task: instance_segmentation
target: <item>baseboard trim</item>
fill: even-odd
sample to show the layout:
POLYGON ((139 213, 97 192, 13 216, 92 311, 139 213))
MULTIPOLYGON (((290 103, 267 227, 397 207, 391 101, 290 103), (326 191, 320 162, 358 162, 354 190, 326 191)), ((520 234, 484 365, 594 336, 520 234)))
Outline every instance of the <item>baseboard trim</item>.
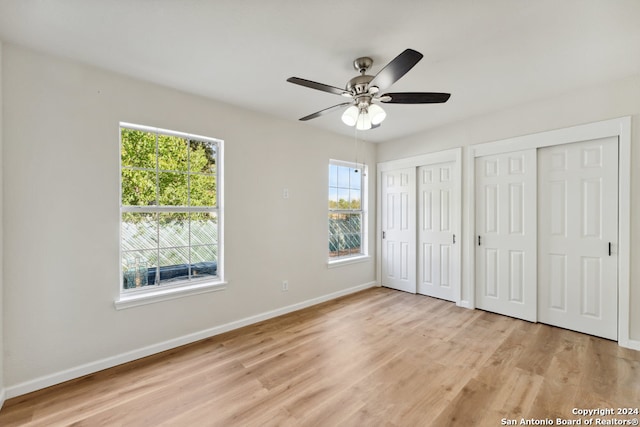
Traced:
POLYGON ((473 308, 468 300, 463 300, 456 302, 456 304, 459 307, 470 309, 474 309, 473 308))
POLYGON ((0 410, 1 410, 3 406, 6 399, 6 391, 4 388, 0 388, 0 410))
POLYGON ((5 399, 12 398, 90 374, 164 351, 204 339, 246 326, 276 317, 341 297, 373 287, 378 286, 376 281, 367 283, 287 306, 252 316, 204 330, 124 353, 85 364, 76 367, 21 383, 1 390, 0 397, 2 404, 5 399))
POLYGON ((618 345, 619 344, 622 348, 623 347, 635 350, 640 351, 640 341, 636 340, 628 339, 624 341, 619 341, 618 345))

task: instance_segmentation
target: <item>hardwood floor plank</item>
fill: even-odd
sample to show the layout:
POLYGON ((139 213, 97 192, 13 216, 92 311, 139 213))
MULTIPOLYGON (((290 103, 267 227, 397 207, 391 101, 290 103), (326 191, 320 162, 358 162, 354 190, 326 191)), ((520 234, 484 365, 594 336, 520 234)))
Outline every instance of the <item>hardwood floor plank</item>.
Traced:
POLYGON ((501 385, 496 392, 494 397, 483 418, 483 423, 489 425, 499 425, 502 419, 515 419, 528 418, 543 382, 543 377, 517 368, 508 370, 501 385))
POLYGON ((442 300, 380 288, 373 288, 97 373, 7 401, 0 413, 1 426, 275 426, 497 426, 502 419, 570 418, 573 407, 585 408, 637 406, 640 401, 640 352, 619 348, 617 343, 540 324, 534 324, 478 310, 466 310, 442 300))
POLYGON ((544 375, 547 371, 555 354, 560 351, 561 341, 558 333, 558 329, 547 325, 537 324, 531 324, 524 328, 528 330, 528 338, 525 342, 525 350, 521 355, 516 365, 518 368, 540 375, 544 375))
POLYGON ((497 388, 471 378, 471 380, 466 383, 459 393, 445 409, 445 410, 432 421, 428 419, 429 425, 438 426, 448 426, 452 425, 469 426, 475 426, 480 425, 488 408, 494 402, 497 388))

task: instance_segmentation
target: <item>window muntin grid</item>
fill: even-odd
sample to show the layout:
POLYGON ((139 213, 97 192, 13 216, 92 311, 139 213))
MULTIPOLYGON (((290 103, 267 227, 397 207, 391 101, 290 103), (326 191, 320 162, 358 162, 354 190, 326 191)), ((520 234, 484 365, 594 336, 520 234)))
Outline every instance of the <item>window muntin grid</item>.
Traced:
POLYGON ((166 130, 121 123, 120 130, 121 164, 121 262, 122 292, 132 292, 164 286, 178 286, 218 278, 219 264, 219 236, 220 228, 218 198, 220 140, 166 130))
POLYGON ((328 241, 330 262, 349 257, 366 255, 365 228, 364 194, 366 170, 359 164, 331 160, 329 164, 328 209, 328 224, 329 232, 328 241))

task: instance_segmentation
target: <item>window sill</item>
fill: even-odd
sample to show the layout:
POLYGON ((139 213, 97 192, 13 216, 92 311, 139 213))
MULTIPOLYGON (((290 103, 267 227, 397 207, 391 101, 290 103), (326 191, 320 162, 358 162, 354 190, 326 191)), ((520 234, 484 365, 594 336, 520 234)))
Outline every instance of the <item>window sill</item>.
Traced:
POLYGON ((371 257, 368 255, 362 255, 358 256, 351 257, 335 260, 329 260, 327 263, 327 268, 334 268, 346 265, 354 264, 359 263, 371 261, 371 257))
POLYGON ((141 293, 120 295, 118 299, 114 301, 115 310, 120 310, 159 302, 194 295, 222 290, 226 289, 227 282, 207 282, 173 288, 161 289, 141 293))

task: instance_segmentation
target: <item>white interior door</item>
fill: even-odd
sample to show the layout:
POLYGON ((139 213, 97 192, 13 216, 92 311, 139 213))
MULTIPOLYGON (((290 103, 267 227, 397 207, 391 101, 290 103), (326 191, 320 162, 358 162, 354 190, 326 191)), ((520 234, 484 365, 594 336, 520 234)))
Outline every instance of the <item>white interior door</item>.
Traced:
POLYGON ((416 173, 415 167, 397 170, 382 172, 381 182, 382 241, 382 253, 381 284, 387 287, 412 293, 416 293, 416 233, 415 181, 416 173))
POLYGON ((531 321, 536 321, 537 309, 536 254, 536 149, 479 157, 475 161, 476 185, 475 195, 476 205, 476 307, 486 310, 531 321))
POLYGON ((454 290, 457 286, 454 282, 457 277, 454 270, 459 268, 458 251, 454 250, 456 237, 454 233, 456 218, 454 171, 455 161, 419 167, 417 172, 418 200, 418 293, 451 301, 455 301, 454 290))
POLYGON ((539 321, 553 325, 615 340, 617 339, 618 299, 617 257, 618 215, 618 142, 617 137, 595 140, 539 149, 539 271, 539 321))

